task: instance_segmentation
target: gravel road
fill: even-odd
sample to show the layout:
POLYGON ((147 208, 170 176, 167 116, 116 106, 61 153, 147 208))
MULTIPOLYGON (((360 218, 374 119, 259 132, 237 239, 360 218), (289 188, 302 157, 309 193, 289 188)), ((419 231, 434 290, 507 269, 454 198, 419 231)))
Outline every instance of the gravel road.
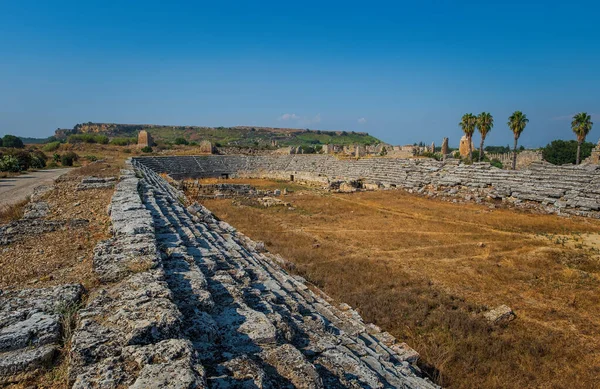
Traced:
POLYGON ((25 199, 33 192, 34 187, 45 184, 51 184, 55 179, 71 170, 72 169, 52 169, 48 170, 42 170, 29 173, 14 177, 0 179, 0 206, 4 205, 13 204, 25 199))

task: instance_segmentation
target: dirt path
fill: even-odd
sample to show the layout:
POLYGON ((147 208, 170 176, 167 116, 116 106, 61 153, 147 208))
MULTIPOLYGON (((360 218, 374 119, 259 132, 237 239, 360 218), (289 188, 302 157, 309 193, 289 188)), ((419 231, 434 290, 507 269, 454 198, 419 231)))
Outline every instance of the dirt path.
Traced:
POLYGON ((32 193, 34 187, 45 184, 51 184, 55 179, 71 170, 72 169, 51 169, 49 170, 41 170, 14 177, 0 179, 0 205, 4 205, 13 204, 25 199, 32 193))

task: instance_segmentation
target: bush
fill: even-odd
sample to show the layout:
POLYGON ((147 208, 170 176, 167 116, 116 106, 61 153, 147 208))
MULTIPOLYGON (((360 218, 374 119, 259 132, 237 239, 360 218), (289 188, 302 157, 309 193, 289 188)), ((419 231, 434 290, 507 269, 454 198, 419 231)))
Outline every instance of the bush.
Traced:
MULTIPOLYGON (((566 141, 562 140, 553 141, 542 149, 542 156, 545 161, 556 165, 571 164, 575 164, 576 160, 577 145, 577 141, 573 140, 566 141)), ((590 142, 584 142, 581 147, 581 160, 583 160, 591 155, 591 152, 594 147, 594 144, 590 142)))
POLYGON ((497 159, 492 159, 490 162, 490 164, 494 167, 496 167, 502 169, 503 167, 503 165, 501 161, 497 159))
POLYGON ((114 138, 110 140, 110 144, 113 145, 122 146, 126 146, 137 143, 137 139, 136 138, 118 137, 119 138, 114 138))
POLYGON ((37 169, 41 169, 45 167, 46 167, 47 156, 41 151, 37 150, 36 150, 31 153, 31 167, 37 169))
POLYGON ((60 146, 60 142, 56 141, 54 142, 50 142, 43 146, 43 151, 49 152, 58 150, 60 146))
POLYGON ((48 166, 46 167, 51 168, 57 168, 58 166, 58 164, 56 162, 52 161, 46 165, 48 166))
POLYGON ((73 134, 68 137, 68 143, 90 143, 109 144, 109 139, 106 135, 96 134, 73 134))
POLYGON ((73 166, 73 163, 78 160, 78 156, 76 153, 72 152, 67 152, 61 156, 61 164, 64 166, 73 166))
POLYGON ((14 152, 10 154, 17 159, 19 165, 20 171, 28 170, 31 167, 32 163, 32 158, 31 154, 27 151, 23 150, 19 150, 14 152))
POLYGON ((123 152, 126 153, 131 153, 131 149, 129 148, 125 148, 127 149, 123 149, 123 152))
POLYGON ((193 141, 188 143, 190 144, 188 145, 193 146, 198 146, 198 142, 193 141))
POLYGON ((83 157, 88 161, 93 162, 98 160, 98 157, 94 155, 87 155, 83 157))
POLYGON ((53 160, 56 164, 57 163, 61 160, 61 155, 57 153, 54 153, 53 156, 53 160))
POLYGON ((148 146, 146 146, 142 148, 141 151, 145 153, 151 153, 153 151, 152 147, 148 146))
POLYGON ((174 144, 177 145, 188 145, 189 143, 185 138, 181 137, 177 137, 176 139, 175 137, 174 144))
MULTIPOLYGON (((421 155, 421 156, 435 159, 435 160, 440 161, 442 158, 442 156, 438 154, 429 152, 423 152, 421 155)), ((383 151, 381 152, 383 153, 383 151)), ((383 155, 385 154, 381 154, 383 155)))
POLYGON ((2 145, 3 147, 12 148, 24 148, 24 145, 21 139, 13 135, 5 135, 2 140, 2 145))
POLYGON ((0 171, 11 172, 17 172, 21 171, 18 159, 15 156, 11 155, 4 155, 0 161, 0 171))

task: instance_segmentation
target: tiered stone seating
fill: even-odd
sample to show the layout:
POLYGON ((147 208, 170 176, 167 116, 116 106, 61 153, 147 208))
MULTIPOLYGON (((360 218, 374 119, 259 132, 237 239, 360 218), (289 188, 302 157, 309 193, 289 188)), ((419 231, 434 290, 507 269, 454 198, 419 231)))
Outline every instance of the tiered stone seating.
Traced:
MULTIPOLYGON (((154 173, 147 165, 134 160, 133 165, 142 173, 134 176, 132 168, 125 172, 116 189, 111 215, 115 236, 108 245, 102 245, 94 261, 103 265, 95 268, 102 273, 110 272, 113 283, 91 296, 87 307, 80 312, 81 321, 73 337, 71 374, 77 388, 182 388, 195 387, 328 388, 361 387, 436 388, 431 382, 420 377, 418 369, 411 364, 415 359, 415 352, 372 324, 367 326, 355 311, 346 306, 341 310, 330 304, 321 292, 309 289, 302 278, 290 275, 276 264, 277 258, 258 249, 258 245, 199 205, 185 209, 179 200, 183 195, 154 173), (137 249, 141 255, 116 255, 137 249)), ((207 165, 219 172, 230 168, 223 163, 255 167, 244 158, 214 159, 207 165)), ((187 167, 179 167, 177 172, 186 171, 187 167)))
POLYGON ((175 178, 197 177, 226 174, 230 176, 240 175, 247 176, 279 178, 289 178, 293 175, 299 180, 322 182, 329 180, 351 180, 361 178, 367 181, 412 190, 417 190, 426 186, 441 187, 465 187, 483 191, 492 197, 539 203, 545 207, 549 205, 556 209, 588 216, 599 216, 594 213, 600 210, 600 170, 597 165, 577 166, 555 166, 545 163, 533 163, 528 169, 516 171, 497 169, 486 163, 476 163, 472 165, 465 165, 453 160, 445 162, 423 159, 365 158, 356 160, 341 160, 329 155, 287 155, 285 156, 220 156, 196 157, 195 164, 187 157, 138 158, 134 159, 157 172, 167 172, 175 178))

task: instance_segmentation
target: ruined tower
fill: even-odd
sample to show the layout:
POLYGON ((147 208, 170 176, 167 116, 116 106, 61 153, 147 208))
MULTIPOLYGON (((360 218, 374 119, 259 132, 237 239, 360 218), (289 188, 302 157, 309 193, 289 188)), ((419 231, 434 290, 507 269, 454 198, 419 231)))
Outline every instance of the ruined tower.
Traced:
POLYGON ((140 148, 147 147, 152 147, 154 144, 153 140, 150 134, 145 130, 141 130, 138 135, 138 142, 137 146, 140 148))

